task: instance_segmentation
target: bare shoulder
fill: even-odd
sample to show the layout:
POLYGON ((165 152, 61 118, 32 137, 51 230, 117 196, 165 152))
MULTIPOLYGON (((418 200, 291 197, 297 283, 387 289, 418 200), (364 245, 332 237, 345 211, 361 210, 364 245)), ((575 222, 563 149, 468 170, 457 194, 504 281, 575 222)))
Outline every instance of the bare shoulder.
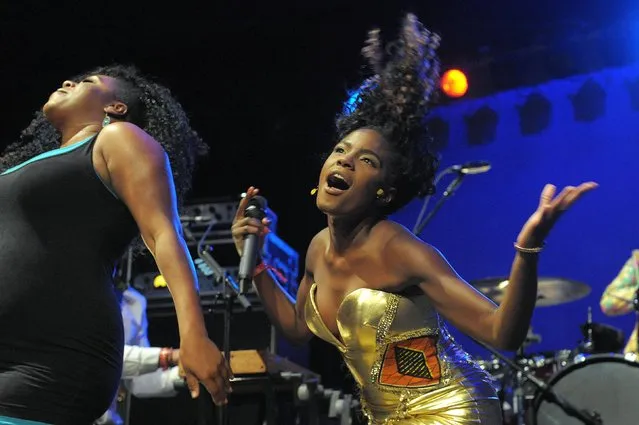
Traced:
POLYGON ((164 157, 165 153, 161 145, 151 136, 139 127, 134 124, 126 122, 116 122, 107 126, 100 132, 96 141, 96 146, 106 157, 114 155, 119 156, 126 156, 134 154, 138 159, 141 153, 146 157, 164 157))
POLYGON ((318 258, 321 254, 325 250, 330 236, 328 226, 317 233, 312 239, 307 249, 305 265, 307 273, 312 274, 314 267, 318 258))
POLYGON ((399 249, 410 246, 430 246, 411 232, 404 226, 392 220, 385 220, 380 222, 374 227, 374 231, 372 235, 377 241, 383 243, 384 249, 399 249))
POLYGON ((414 275, 417 270, 434 269, 441 267, 441 263, 445 261, 442 254, 435 247, 416 236, 405 227, 398 223, 387 220, 378 225, 380 234, 379 236, 382 248, 383 257, 388 266, 395 270, 404 272, 414 275))

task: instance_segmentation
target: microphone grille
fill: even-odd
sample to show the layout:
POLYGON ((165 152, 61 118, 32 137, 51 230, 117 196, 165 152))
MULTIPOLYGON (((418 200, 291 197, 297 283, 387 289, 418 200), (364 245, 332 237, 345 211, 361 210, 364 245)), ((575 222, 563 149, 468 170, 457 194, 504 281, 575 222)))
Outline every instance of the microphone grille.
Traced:
POLYGON ((247 207, 245 211, 245 216, 247 217, 256 218, 260 219, 266 217, 267 200, 263 197, 258 195, 250 199, 248 203, 247 207))
POLYGON ((491 168, 491 163, 484 161, 475 161, 477 162, 472 162, 462 165, 460 172, 464 174, 478 174, 488 172, 491 168))

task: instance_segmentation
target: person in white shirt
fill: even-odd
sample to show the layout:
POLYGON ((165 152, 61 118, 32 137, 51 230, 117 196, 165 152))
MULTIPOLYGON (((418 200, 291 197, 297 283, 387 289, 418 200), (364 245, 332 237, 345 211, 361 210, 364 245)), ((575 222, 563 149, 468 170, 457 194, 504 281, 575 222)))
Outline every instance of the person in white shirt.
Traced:
MULTIPOLYGON (((148 322, 146 315, 146 299, 142 294, 129 286, 124 292, 121 306, 124 328, 125 345, 122 378, 122 383, 125 389, 138 398, 172 397, 178 394, 179 389, 186 387, 184 380, 180 377, 178 365, 179 359, 179 349, 151 347, 147 335, 148 322)), ((117 396, 110 409, 93 424, 96 425, 123 425, 124 421, 117 412, 117 396)))

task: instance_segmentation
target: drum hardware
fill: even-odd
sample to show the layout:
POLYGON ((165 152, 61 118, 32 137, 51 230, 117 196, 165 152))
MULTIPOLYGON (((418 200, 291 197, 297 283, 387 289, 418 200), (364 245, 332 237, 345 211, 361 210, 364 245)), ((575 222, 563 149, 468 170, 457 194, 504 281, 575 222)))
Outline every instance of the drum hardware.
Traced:
MULTIPOLYGON (((516 419, 516 425, 524 425, 525 412, 526 408, 525 409, 524 378, 525 368, 515 368, 515 373, 512 408, 513 415, 516 419)), ((524 349, 522 345, 518 351, 517 349, 516 359, 524 358, 524 349)))
POLYGON ((589 322, 580 326, 581 332, 585 339, 579 346, 580 351, 585 354, 608 353, 612 353, 619 352, 623 349, 625 337, 623 331, 609 325, 598 323, 593 323, 589 317, 589 322))
MULTIPOLYGON (((526 378, 522 371, 518 370, 514 370, 515 374, 512 380, 512 402, 511 406, 512 414, 516 421, 516 425, 524 425, 525 413, 527 409, 526 396, 526 387, 525 389, 526 378)), ((525 348, 531 345, 542 341, 541 335, 533 333, 532 327, 529 329, 523 344, 516 352, 515 360, 525 371, 537 369, 544 366, 546 362, 546 357, 530 357, 525 355, 525 348)))
POLYGON ((358 401, 350 394, 344 394, 339 390, 328 389, 323 391, 325 398, 329 399, 329 407, 328 418, 337 418, 339 421, 339 425, 352 425, 352 415, 353 409, 356 409, 359 405, 358 401))
MULTIPOLYGON (((514 424, 519 425, 525 425, 525 417, 530 401, 530 397, 535 393, 529 387, 526 372, 537 378, 537 374, 543 371, 549 376, 552 376, 557 366, 557 361, 556 354, 548 355, 549 354, 527 355, 525 352, 525 348, 537 342, 541 342, 541 336, 532 333, 532 329, 530 329, 523 344, 515 353, 514 363, 518 365, 520 369, 514 369, 510 368, 510 376, 506 375, 510 379, 511 401, 510 409, 511 411, 511 418, 514 418, 514 424)), ((504 366, 508 368, 508 363, 504 366)))
MULTIPOLYGON (((585 341, 581 344, 581 348, 583 352, 587 353, 591 353, 594 351, 593 332, 592 313, 592 309, 590 305, 588 308, 587 320, 585 328, 585 341)), ((582 327, 582 333, 584 330, 582 327)))
MULTIPOLYGON (((579 409, 558 394, 548 385, 536 377, 524 367, 504 355, 492 347, 480 341, 476 340, 474 341, 489 351, 495 356, 502 360, 509 368, 516 372, 515 379, 513 403, 513 412, 517 421, 517 425, 525 425, 525 413, 523 391, 523 382, 527 380, 536 386, 540 395, 547 401, 560 407, 566 414, 577 418, 586 425, 604 425, 599 413, 585 409, 579 409)), ((524 358, 523 346, 517 352, 515 359, 524 358)))

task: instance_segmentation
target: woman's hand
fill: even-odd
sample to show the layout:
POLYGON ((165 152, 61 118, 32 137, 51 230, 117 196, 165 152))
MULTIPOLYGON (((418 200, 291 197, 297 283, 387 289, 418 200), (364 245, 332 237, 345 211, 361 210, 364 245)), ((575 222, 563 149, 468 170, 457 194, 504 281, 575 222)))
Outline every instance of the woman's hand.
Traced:
POLYGON ((522 247, 527 248, 535 248, 541 246, 556 222, 562 214, 572 206, 583 194, 597 188, 598 184, 594 182, 583 183, 576 187, 570 186, 565 187, 559 195, 555 196, 556 190, 555 185, 547 184, 542 191, 538 208, 530 217, 523 227, 517 239, 517 244, 522 247))
POLYGON ((266 218, 261 220, 245 217, 245 212, 251 198, 255 197, 260 190, 252 186, 247 189, 246 195, 240 202, 231 228, 233 238, 238 254, 241 256, 243 252, 244 240, 248 234, 255 234, 260 236, 260 250, 264 242, 264 237, 269 231, 268 226, 271 222, 266 218))
POLYGON ((179 353, 179 370, 180 374, 186 381, 192 398, 199 397, 199 381, 203 384, 212 397, 215 405, 227 404, 227 393, 231 392, 230 380, 232 377, 232 373, 228 365, 226 360, 218 348, 209 338, 204 335, 195 335, 182 337, 179 353))

